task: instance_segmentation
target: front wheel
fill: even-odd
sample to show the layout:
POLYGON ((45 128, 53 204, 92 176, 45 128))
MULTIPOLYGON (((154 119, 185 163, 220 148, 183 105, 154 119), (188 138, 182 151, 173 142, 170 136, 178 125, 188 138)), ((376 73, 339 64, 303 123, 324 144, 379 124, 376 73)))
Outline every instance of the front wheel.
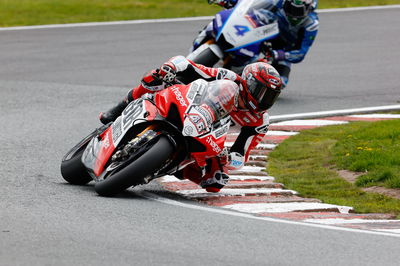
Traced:
POLYGON ((61 167, 61 172, 62 176, 68 183, 76 185, 84 185, 90 182, 92 178, 88 173, 86 169, 81 160, 82 155, 85 149, 92 138, 105 130, 109 125, 105 125, 95 130, 82 140, 76 145, 62 158, 61 167))
POLYGON ((196 63, 199 64, 209 67, 213 67, 219 61, 222 56, 222 52, 218 46, 214 44, 209 45, 207 44, 203 44, 203 45, 199 47, 189 55, 188 56, 187 58, 196 63))
POLYGON ((84 185, 88 183, 92 180, 81 160, 82 155, 84 151, 90 140, 91 139, 86 139, 80 143, 72 149, 66 154, 62 160, 61 165, 61 172, 62 176, 68 183, 76 185, 84 185))
POLYGON ((122 169, 116 172, 111 174, 104 179, 95 183, 95 189, 98 194, 102 196, 112 196, 123 191, 131 186, 143 183, 144 178, 152 174, 162 167, 165 162, 169 159, 174 151, 174 146, 168 139, 166 136, 160 136, 159 140, 152 145, 147 151, 134 161, 122 169))

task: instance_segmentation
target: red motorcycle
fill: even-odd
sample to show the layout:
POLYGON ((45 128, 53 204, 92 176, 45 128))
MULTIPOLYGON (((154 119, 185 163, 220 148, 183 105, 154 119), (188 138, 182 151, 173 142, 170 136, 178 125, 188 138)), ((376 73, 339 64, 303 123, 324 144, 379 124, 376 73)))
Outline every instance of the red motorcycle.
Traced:
POLYGON ((223 151, 225 141, 230 124, 229 112, 237 105, 238 87, 234 82, 227 80, 219 80, 208 82, 201 79, 187 85, 180 84, 171 86, 166 89, 151 95, 146 95, 130 103, 116 120, 95 130, 69 151, 61 161, 61 172, 64 179, 72 184, 83 185, 94 179, 97 194, 104 196, 112 196, 132 186, 147 183, 156 178, 166 175, 172 175, 191 164, 196 164, 200 167, 206 167, 206 159, 217 156, 223 151))

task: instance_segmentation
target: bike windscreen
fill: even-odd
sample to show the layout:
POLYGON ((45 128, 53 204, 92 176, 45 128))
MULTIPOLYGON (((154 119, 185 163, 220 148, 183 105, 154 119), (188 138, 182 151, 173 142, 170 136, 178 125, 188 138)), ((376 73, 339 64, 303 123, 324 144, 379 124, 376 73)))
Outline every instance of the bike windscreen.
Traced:
POLYGON ((228 115, 232 110, 236 109, 238 102, 239 88, 237 84, 230 80, 216 80, 208 83, 207 92, 200 105, 204 105, 208 107, 213 111, 214 117, 214 122, 228 115))

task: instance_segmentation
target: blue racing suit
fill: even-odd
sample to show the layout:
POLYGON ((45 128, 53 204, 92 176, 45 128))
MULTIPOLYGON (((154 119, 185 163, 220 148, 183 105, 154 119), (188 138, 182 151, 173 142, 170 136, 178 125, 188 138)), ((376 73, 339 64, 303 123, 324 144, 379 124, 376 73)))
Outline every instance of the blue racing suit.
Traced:
MULTIPOLYGON (((275 15, 278 22, 280 32, 278 37, 271 41, 272 49, 279 55, 273 64, 280 74, 283 82, 283 86, 287 85, 292 62, 293 63, 298 63, 302 61, 316 38, 319 26, 319 21, 318 16, 315 10, 317 6, 317 0, 314 0, 312 7, 312 11, 301 21, 297 25, 292 25, 289 21, 283 9, 284 0, 257 0, 254 4, 255 8, 261 11, 264 9, 270 11, 275 15)), ((199 35, 194 42, 193 50, 197 48, 207 36, 212 36, 212 24, 210 23, 199 35)), ((247 1, 245 0, 225 0, 220 3, 226 8, 234 8, 239 1, 247 1)))

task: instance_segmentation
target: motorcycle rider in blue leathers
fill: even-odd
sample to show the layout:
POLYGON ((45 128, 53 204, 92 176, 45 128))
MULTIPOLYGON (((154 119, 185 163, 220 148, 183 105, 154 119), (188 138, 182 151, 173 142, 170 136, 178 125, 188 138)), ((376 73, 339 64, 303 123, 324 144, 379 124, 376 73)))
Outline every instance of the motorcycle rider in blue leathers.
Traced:
MULTIPOLYGON (((307 53, 317 35, 319 24, 319 20, 315 9, 317 8, 318 0, 258 0, 254 3, 255 8, 261 11, 264 9, 270 11, 275 15, 278 22, 280 32, 278 37, 267 42, 271 44, 266 43, 264 48, 265 58, 260 60, 269 61, 280 74, 283 84, 283 88, 287 85, 292 63, 298 63, 302 61, 307 53)), ((198 35, 193 44, 192 51, 196 49, 212 35, 212 22, 198 35)), ((228 9, 233 8, 239 2, 248 0, 208 0, 209 4, 215 3, 228 9)))

